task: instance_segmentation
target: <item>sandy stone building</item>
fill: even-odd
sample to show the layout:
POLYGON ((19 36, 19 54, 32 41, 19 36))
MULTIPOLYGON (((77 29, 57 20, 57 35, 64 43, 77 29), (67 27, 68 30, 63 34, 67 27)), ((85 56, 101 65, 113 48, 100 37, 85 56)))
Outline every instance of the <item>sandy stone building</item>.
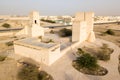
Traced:
MULTIPOLYGON (((16 34, 16 35, 25 34, 23 35, 28 35, 29 37, 20 40, 14 41, 14 48, 15 54, 16 54, 26 57, 30 58, 40 63, 43 63, 47 65, 51 65, 52 64, 61 57, 70 49, 71 49, 71 46, 67 46, 69 47, 65 50, 64 51, 60 51, 60 47, 61 45, 59 39, 55 39, 57 38, 53 37, 50 35, 49 36, 45 35, 44 30, 44 28, 40 26, 40 20, 39 13, 34 11, 35 12, 30 13, 30 25, 25 27, 25 28, 16 34)), ((82 42, 88 40, 86 41, 92 42, 96 39, 95 38, 93 30, 93 18, 94 14, 91 12, 87 12, 89 13, 77 13, 72 27, 72 42, 82 42)))
POLYGON ((17 33, 15 34, 18 35, 26 35, 32 37, 44 36, 44 28, 40 26, 40 19, 39 12, 34 11, 30 13, 29 18, 29 25, 25 26, 24 29, 23 29, 17 33))
POLYGON ((14 48, 15 54, 18 54, 23 56, 26 57, 30 58, 40 63, 43 63, 47 65, 50 65, 58 59, 60 57, 58 56, 60 53, 60 43, 59 43, 56 41, 47 37, 48 36, 44 36, 44 27, 43 29, 40 25, 40 21, 39 14, 38 12, 34 12, 30 13, 30 25, 26 27, 22 30, 19 32, 17 33, 19 34, 23 34, 31 36, 29 37, 24 39, 18 40, 14 42, 14 48))
POLYGON ((15 53, 23 56, 26 57, 30 58, 40 63, 43 63, 47 65, 50 65, 56 61, 59 57, 58 55, 60 54, 60 44, 58 43, 53 42, 55 43, 49 43, 41 42, 37 39, 39 38, 25 38, 27 39, 22 39, 14 42, 14 47, 15 53))

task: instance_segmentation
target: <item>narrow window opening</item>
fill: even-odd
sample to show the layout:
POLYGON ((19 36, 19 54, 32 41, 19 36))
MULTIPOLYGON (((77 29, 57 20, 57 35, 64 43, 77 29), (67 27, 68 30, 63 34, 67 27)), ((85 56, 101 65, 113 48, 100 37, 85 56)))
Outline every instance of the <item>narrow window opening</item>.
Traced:
POLYGON ((35 20, 35 24, 37 24, 37 20, 35 20))

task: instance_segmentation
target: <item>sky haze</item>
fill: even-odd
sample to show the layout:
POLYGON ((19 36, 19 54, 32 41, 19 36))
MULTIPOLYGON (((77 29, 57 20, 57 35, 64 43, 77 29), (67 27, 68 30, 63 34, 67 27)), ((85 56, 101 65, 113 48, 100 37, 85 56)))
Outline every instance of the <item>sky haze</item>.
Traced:
POLYGON ((28 12, 35 10, 39 11, 41 15, 74 15, 76 12, 91 11, 95 12, 96 15, 107 16, 107 15, 110 16, 115 16, 113 15, 117 16, 120 15, 120 0, 1 0, 0 3, 0 15, 7 15, 5 14, 10 15, 8 14, 13 15, 26 15, 30 13, 28 12))

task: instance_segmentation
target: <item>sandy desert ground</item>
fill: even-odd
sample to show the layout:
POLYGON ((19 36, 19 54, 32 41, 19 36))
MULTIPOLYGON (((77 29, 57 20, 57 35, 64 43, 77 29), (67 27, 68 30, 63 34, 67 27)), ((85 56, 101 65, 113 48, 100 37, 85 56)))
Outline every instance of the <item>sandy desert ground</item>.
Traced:
MULTIPOLYGON (((98 38, 106 40, 114 43, 120 47, 120 25, 116 24, 101 24, 97 25, 94 25, 94 29, 96 38, 98 38), (115 33, 115 35, 100 35, 108 29, 112 29, 115 33)), ((0 80, 18 80, 16 77, 18 71, 18 67, 16 66, 17 62, 13 59, 8 59, 2 62, 0 62, 0 74, 3 74, 1 75, 0 76, 0 80)), ((3 55, 7 53, 8 51, 8 49, 13 49, 13 47, 9 47, 4 44, 5 43, 0 43, 0 55, 3 55)), ((7 36, 3 36, 5 37, 0 37, 0 41, 8 39, 11 39, 11 37, 7 36)), ((13 21, 12 24, 13 25, 14 25, 13 21)), ((1 22, 0 25, 2 24, 1 22)))
POLYGON ((97 38, 103 39, 114 43, 119 46, 120 46, 120 25, 116 24, 100 24, 98 25, 94 25, 94 29, 96 37, 97 38), (102 36, 101 34, 109 29, 113 29, 111 30, 116 34, 114 35, 104 35, 102 36))

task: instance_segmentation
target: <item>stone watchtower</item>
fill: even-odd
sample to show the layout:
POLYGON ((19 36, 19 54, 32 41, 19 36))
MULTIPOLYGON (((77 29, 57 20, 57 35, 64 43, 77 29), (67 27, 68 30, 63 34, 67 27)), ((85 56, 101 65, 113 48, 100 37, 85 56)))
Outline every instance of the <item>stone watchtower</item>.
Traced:
POLYGON ((24 29, 21 30, 14 35, 26 35, 30 37, 33 37, 44 36, 44 28, 40 26, 40 19, 39 12, 34 11, 30 13, 29 18, 29 25, 25 26, 24 29))
POLYGON ((86 41, 92 42, 95 41, 95 36, 93 31, 94 17, 94 13, 92 12, 79 12, 81 13, 77 13, 75 17, 75 19, 73 23, 72 30, 72 42, 76 42, 77 41, 81 42, 86 41))
POLYGON ((44 27, 43 29, 40 25, 40 17, 39 12, 34 11, 30 13, 30 25, 31 29, 30 33, 32 37, 44 36, 44 27))

